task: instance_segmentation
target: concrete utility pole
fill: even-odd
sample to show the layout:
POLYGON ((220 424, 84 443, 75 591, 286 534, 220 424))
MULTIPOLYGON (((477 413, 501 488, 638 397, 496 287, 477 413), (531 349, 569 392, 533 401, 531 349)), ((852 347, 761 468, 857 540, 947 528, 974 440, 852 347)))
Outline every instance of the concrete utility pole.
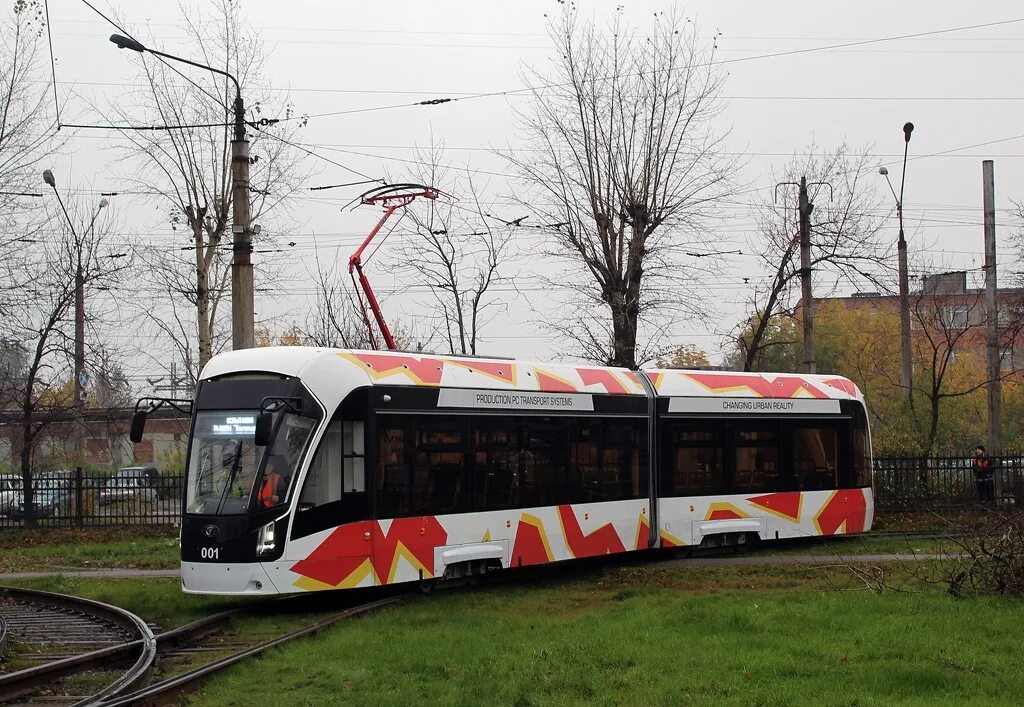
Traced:
POLYGON ((800 181, 798 206, 799 216, 801 264, 801 308, 803 312, 803 358, 807 373, 816 374, 816 368, 814 356, 814 319, 811 277, 812 272, 810 258, 811 245, 810 234, 810 216, 814 206, 809 200, 805 175, 800 181))
POLYGON ((907 392, 908 398, 912 400, 912 387, 913 379, 912 364, 909 296, 907 244, 905 238, 903 222, 903 197, 905 182, 906 164, 910 138, 914 127, 909 121, 903 128, 905 139, 905 149, 902 172, 900 193, 897 203, 897 209, 899 224, 898 251, 900 317, 901 351, 901 385, 907 392))
POLYGON ((983 174, 985 266, 986 316, 987 330, 986 334, 988 390, 988 453, 994 455, 1001 454, 1002 439, 1001 428, 1001 363, 998 324, 997 275, 995 218, 994 165, 992 160, 986 160, 982 162, 983 174))
POLYGON ((234 75, 221 69, 146 47, 133 38, 115 34, 110 36, 110 41, 121 49, 127 49, 141 53, 146 52, 206 70, 227 77, 234 85, 236 93, 233 105, 232 176, 233 235, 232 288, 232 349, 252 348, 254 343, 254 293, 251 254, 252 250, 250 225, 251 215, 249 177, 249 144, 246 138, 243 101, 238 80, 234 75))
POLYGON ((909 296, 907 247, 903 224, 903 202, 907 157, 911 135, 914 129, 913 123, 908 122, 903 125, 905 144, 900 191, 898 196, 888 175, 888 169, 883 165, 878 172, 884 176, 895 199, 899 226, 898 247, 898 267, 901 353, 900 386, 905 390, 911 405, 913 401, 913 393, 912 384, 913 380, 909 296))
POLYGON ((83 235, 79 236, 56 187, 55 178, 51 170, 47 169, 43 173, 44 182, 52 188, 67 222, 75 245, 74 309, 73 396, 74 431, 73 436, 76 493, 79 522, 81 518, 82 479, 85 456, 83 431, 85 400, 84 389, 87 382, 87 375, 85 367, 85 276, 83 268, 83 251, 87 245, 86 241, 93 228, 101 210, 109 204, 108 200, 103 198, 83 235))
POLYGON ((254 287, 251 257, 252 249, 250 223, 251 216, 249 174, 250 165, 249 144, 245 134, 244 105, 239 91, 236 96, 234 107, 235 124, 232 145, 232 180, 233 232, 232 291, 232 346, 234 350, 252 348, 254 344, 254 287))

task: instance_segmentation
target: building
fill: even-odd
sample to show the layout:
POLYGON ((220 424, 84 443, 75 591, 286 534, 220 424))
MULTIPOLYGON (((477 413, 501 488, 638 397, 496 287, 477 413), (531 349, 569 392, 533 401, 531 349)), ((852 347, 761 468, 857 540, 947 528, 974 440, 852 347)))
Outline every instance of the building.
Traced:
MULTIPOLYGON (((181 467, 186 449, 190 418, 171 410, 157 412, 149 416, 144 441, 133 445, 128 438, 132 409, 86 409, 84 427, 85 467, 113 467, 142 463, 155 466, 163 471, 165 467, 181 467)), ((77 424, 66 410, 60 416, 48 422, 36 439, 34 459, 34 467, 41 472, 70 467, 73 457, 77 424)), ((17 470, 20 466, 22 428, 20 416, 16 413, 0 413, 0 468, 17 470)))
MULTIPOLYGON (((926 330, 932 341, 951 345, 955 356, 957 351, 971 350, 984 358, 986 352, 988 319, 984 287, 973 288, 968 286, 968 271, 955 271, 923 277, 919 288, 908 293, 912 334, 926 330)), ((1024 288, 999 288, 997 292, 1001 366, 1005 372, 1024 370, 1024 288)), ((871 291, 854 293, 846 297, 825 298, 815 299, 818 309, 824 303, 837 303, 847 307, 891 312, 898 315, 900 310, 900 299, 898 295, 871 291)), ((899 331, 892 333, 898 339, 899 331)))

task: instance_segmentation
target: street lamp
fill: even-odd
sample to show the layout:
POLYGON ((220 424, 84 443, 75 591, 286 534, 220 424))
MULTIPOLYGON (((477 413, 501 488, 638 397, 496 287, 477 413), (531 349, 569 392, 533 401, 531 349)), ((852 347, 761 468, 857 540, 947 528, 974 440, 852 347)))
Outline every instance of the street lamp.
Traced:
POLYGON ((254 347, 254 295, 251 256, 252 250, 250 224, 251 214, 249 180, 249 144, 246 138, 243 101, 238 80, 234 75, 221 69, 146 47, 136 40, 119 34, 114 34, 108 39, 119 48, 141 53, 148 52, 154 55, 203 69, 227 77, 235 86, 235 97, 233 106, 234 128, 231 169, 232 173, 233 238, 232 285, 232 348, 236 350, 254 347))
POLYGON ((902 168, 901 187, 898 196, 889 177, 888 169, 884 166, 879 169, 879 173, 885 178, 895 199, 899 227, 898 246, 898 264, 901 342, 901 361, 900 384, 907 392, 908 398, 912 400, 912 368, 909 299, 907 249, 903 221, 903 198, 908 150, 914 123, 906 122, 903 127, 905 146, 902 168))
POLYGON ((74 438, 76 466, 76 485, 81 478, 84 459, 82 440, 82 430, 84 406, 84 388, 87 381, 85 367, 85 281, 82 262, 82 252, 85 246, 84 240, 92 230, 101 210, 107 207, 109 202, 105 197, 100 200, 98 207, 81 239, 78 235, 57 188, 53 172, 47 168, 43 173, 43 181, 53 189, 75 241, 76 261, 74 287, 75 326, 74 337, 74 398, 73 405, 76 422, 74 438))

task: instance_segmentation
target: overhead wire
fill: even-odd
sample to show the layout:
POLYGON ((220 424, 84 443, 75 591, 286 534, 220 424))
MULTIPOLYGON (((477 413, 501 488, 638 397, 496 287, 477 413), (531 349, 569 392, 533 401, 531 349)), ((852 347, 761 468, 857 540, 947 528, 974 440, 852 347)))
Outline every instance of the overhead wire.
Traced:
MULTIPOLYGON (((1006 25, 1024 22, 1023 17, 970 25, 964 25, 950 28, 876 38, 844 42, 833 44, 764 53, 746 57, 716 60, 676 68, 676 70, 703 68, 798 55, 880 43, 904 40, 1006 25)), ((549 82, 541 85, 477 93, 467 96, 446 97, 437 100, 447 103, 462 102, 479 99, 528 93, 534 93, 555 88, 563 88, 571 84, 563 82, 549 82)), ((377 111, 437 104, 429 101, 417 102, 308 114, 303 117, 308 119, 377 111)), ((632 72, 594 78, 594 83, 636 75, 632 72)))
POLYGON ((48 5, 48 0, 44 0, 44 9, 46 25, 50 64, 51 64, 51 72, 57 129, 59 131, 61 127, 61 114, 57 91, 57 82, 55 68, 55 64, 50 17, 48 5))

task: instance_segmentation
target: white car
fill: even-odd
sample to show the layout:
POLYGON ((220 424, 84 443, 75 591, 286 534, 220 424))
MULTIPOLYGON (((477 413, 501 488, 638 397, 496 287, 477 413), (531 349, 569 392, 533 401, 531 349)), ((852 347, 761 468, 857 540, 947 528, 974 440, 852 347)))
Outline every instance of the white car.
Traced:
POLYGON ((22 480, 20 476, 11 474, 0 475, 0 515, 10 515, 15 503, 21 500, 22 480))

